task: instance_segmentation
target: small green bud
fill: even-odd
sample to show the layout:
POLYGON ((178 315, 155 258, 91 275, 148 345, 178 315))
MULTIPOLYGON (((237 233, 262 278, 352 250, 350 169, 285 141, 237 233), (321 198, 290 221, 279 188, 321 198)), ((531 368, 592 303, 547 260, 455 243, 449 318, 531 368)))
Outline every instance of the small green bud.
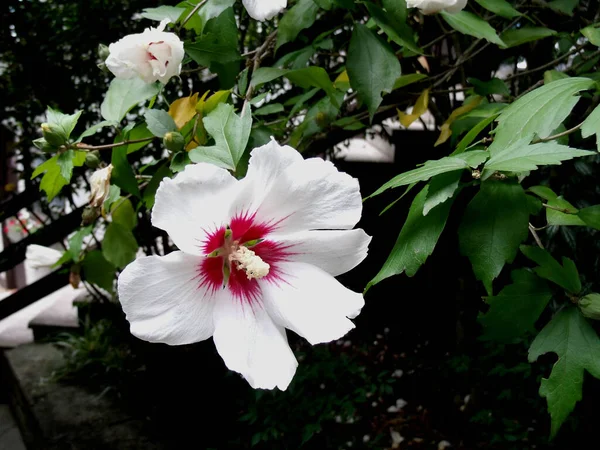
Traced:
POLYGON ((47 142, 45 138, 38 138, 33 141, 34 146, 41 150, 45 152, 52 152, 57 150, 57 147, 51 145, 47 142))
POLYGON ((89 152, 86 154, 85 165, 90 168, 95 169, 100 165, 101 161, 99 152, 96 149, 95 151, 89 152))
POLYGON ((101 213, 100 211, 101 207, 95 207, 87 205, 84 209, 82 213, 82 219, 81 226, 86 226, 92 223, 99 217, 101 213))
POLYGON ((67 142, 68 138, 64 132, 64 131, 59 128, 55 125, 46 123, 42 123, 41 126, 43 136, 48 143, 53 146, 58 147, 62 146, 67 142))
POLYGON ((600 294, 592 293, 585 296, 579 300, 578 305, 582 314, 586 317, 592 319, 596 320, 600 320, 600 294))
POLYGON ((163 138, 163 143, 165 147, 169 150, 173 152, 178 152, 183 150, 185 144, 184 137, 178 132, 167 132, 163 138))

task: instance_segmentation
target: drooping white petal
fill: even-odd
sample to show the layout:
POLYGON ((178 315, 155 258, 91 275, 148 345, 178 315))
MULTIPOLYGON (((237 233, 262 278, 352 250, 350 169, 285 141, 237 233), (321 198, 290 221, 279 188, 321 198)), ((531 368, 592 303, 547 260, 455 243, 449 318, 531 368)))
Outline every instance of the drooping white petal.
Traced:
POLYGON ((281 146, 273 139, 268 143, 252 150, 246 175, 242 181, 243 186, 240 190, 240 194, 232 207, 231 215, 246 211, 250 211, 254 212, 258 208, 280 174, 291 164, 304 161, 299 152, 290 146, 281 146))
POLYGON ((455 0, 455 1, 454 5, 448 6, 444 9, 449 13, 454 14, 459 12, 465 8, 468 0, 455 0))
POLYGON ((26 259, 31 267, 36 269, 41 268, 50 267, 56 263, 62 256, 62 252, 59 251, 52 248, 35 244, 30 244, 26 250, 26 259))
POLYGON ((201 258, 180 252, 174 252, 166 256, 149 256, 138 259, 126 267, 119 277, 118 282, 119 299, 131 327, 131 333, 139 338, 147 341, 165 343, 171 345, 180 345, 202 341, 212 336, 214 328, 212 313, 215 299, 199 284, 198 269, 201 258))
POLYGON ((257 219, 264 222, 277 223, 278 231, 284 233, 313 229, 350 229, 357 223, 360 218, 362 210, 362 201, 359 189, 358 181, 347 174, 339 172, 332 163, 318 158, 312 158, 296 162, 286 167, 273 182, 270 189, 264 197, 257 211, 257 219))
POLYGON ((249 15, 256 20, 262 21, 270 19, 287 7, 287 0, 243 0, 243 3, 249 15))
POLYGON ((282 235, 275 234, 269 238, 286 247, 289 254, 286 258, 291 261, 305 262, 314 265, 335 276, 345 273, 355 267, 366 258, 371 237, 366 234, 361 228, 351 230, 318 230, 304 231, 282 235))
POLYGON ((263 301, 269 314, 277 324, 290 329, 306 339, 313 345, 338 339, 355 327, 349 319, 357 316, 364 304, 363 296, 346 288, 330 275, 318 267, 299 262, 280 263, 281 270, 284 274, 283 281, 276 282, 263 280, 258 281, 263 293, 263 301))
POLYGON ((223 169, 207 163, 189 165, 172 179, 167 178, 162 181, 156 193, 154 207, 152 213, 152 224, 168 233, 180 250, 197 255, 202 254, 202 246, 207 233, 215 230, 217 226, 225 225, 228 218, 228 213, 238 184, 235 178, 223 169))
POLYGON ((256 303, 252 305, 229 296, 224 291, 215 302, 214 317, 214 323, 215 327, 214 340, 216 347, 228 368, 241 374, 253 388, 272 389, 276 386, 283 391, 287 388, 295 373, 298 364, 288 344, 284 328, 275 324, 260 304, 256 303))

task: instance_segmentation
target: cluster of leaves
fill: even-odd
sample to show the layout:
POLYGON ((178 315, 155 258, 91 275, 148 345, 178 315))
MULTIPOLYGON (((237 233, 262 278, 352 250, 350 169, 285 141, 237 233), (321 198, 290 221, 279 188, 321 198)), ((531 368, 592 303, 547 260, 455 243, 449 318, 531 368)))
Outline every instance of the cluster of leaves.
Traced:
POLYGON ((560 358, 539 392, 547 398, 555 434, 580 397, 584 369, 597 376, 600 371, 595 354, 599 340, 586 317, 594 317, 598 296, 580 282, 578 269, 568 257, 558 263, 551 254, 531 246, 522 247, 522 253, 539 265, 535 269, 513 268, 513 282, 494 295, 494 284, 507 264, 513 263, 527 238, 543 247, 538 231, 547 226, 600 228, 600 204, 579 209, 548 187, 527 181, 541 168, 578 158, 598 159, 590 138, 600 130, 598 99, 599 28, 582 15, 594 2, 582 0, 562 0, 544 4, 498 0, 476 0, 458 14, 441 13, 437 19, 406 8, 406 1, 296 0, 280 18, 260 24, 253 23, 235 0, 193 0, 144 10, 140 15, 150 22, 170 18, 170 29, 181 36, 187 56, 181 78, 165 86, 136 79, 112 79, 93 125, 77 135, 81 111, 69 115, 48 109, 43 138, 36 145, 52 155, 31 174, 33 179, 43 174, 40 185, 50 201, 77 180, 76 167, 95 169, 111 163, 110 187, 101 207, 89 207, 84 214, 82 229, 73 237, 62 261, 83 269, 83 279, 113 294, 116 272, 133 260, 141 247, 147 255, 170 251, 168 239, 150 227, 149 215, 159 183, 192 163, 210 162, 243 177, 250 150, 274 137, 308 154, 330 153, 337 144, 396 114, 406 128, 430 110, 440 128, 437 144, 449 152, 393 178, 370 196, 377 196, 404 185, 408 194, 420 182, 426 183, 414 199, 405 223, 386 263, 367 288, 395 274, 414 275, 433 251, 451 214, 462 214, 458 238, 462 254, 470 260, 475 275, 484 285, 490 310, 481 317, 485 339, 512 340, 534 329, 545 311, 553 316, 530 347, 530 360, 551 351, 560 358), (458 198, 471 198, 464 212, 455 207, 458 198), (83 237, 89 234, 96 238, 83 248, 83 237), (511 76, 500 75, 506 67, 514 69, 511 76), (100 138, 113 143, 88 144, 100 138), (530 223, 543 220, 546 224, 536 228, 530 223), (521 62, 527 62, 528 70, 518 70, 521 62))

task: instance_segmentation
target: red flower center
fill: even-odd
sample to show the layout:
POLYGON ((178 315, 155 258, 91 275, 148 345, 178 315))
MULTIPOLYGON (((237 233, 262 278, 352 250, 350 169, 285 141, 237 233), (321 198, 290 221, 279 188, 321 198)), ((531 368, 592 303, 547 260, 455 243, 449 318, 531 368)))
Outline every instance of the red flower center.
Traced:
POLYGON ((246 213, 234 217, 228 226, 221 226, 214 231, 207 233, 207 237, 201 245, 202 251, 207 257, 203 259, 198 268, 199 286, 206 288, 214 294, 219 289, 228 289, 234 297, 247 302, 253 302, 260 298, 260 287, 255 278, 249 278, 246 272, 235 264, 230 264, 230 255, 241 246, 246 246, 254 252, 259 258, 270 266, 268 273, 263 279, 269 282, 276 282, 281 280, 282 273, 279 263, 286 260, 290 256, 289 247, 269 240, 269 234, 275 229, 275 225, 255 221, 255 215, 250 215, 246 213))

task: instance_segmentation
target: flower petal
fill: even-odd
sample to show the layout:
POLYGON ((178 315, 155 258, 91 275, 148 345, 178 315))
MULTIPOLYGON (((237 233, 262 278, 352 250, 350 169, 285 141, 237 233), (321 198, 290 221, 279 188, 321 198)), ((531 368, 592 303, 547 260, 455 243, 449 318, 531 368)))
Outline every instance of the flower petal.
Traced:
POLYGON ((350 229, 357 223, 360 218, 362 210, 362 201, 359 189, 358 181, 349 175, 338 171, 332 163, 318 158, 312 158, 296 162, 286 167, 273 182, 269 191, 265 196, 256 214, 257 220, 267 223, 277 224, 277 230, 282 233, 313 229, 350 229))
POLYGON ((356 293, 346 288, 330 275, 317 267, 301 262, 280 263, 281 272, 285 274, 280 282, 258 280, 262 290, 265 307, 275 323, 290 329, 306 339, 313 345, 338 339, 354 328, 354 324, 347 318, 356 318, 364 304, 364 300, 361 294, 356 293))
POLYGON ((214 312, 214 322, 215 326, 214 341, 217 349, 228 368, 243 375, 253 388, 272 389, 277 386, 280 390, 285 390, 293 378, 298 364, 288 344, 285 329, 275 324, 259 303, 255 303, 251 305, 232 298, 224 290, 216 302, 214 312))
POLYGON ((268 143, 252 150, 246 175, 242 181, 244 187, 240 189, 240 194, 232 207, 231 215, 234 216, 241 213, 249 211, 254 211, 258 208, 278 177, 286 168, 295 163, 302 162, 303 158, 298 151, 289 146, 281 146, 273 139, 268 143))
POLYGON ((205 288, 201 288, 198 281, 198 268, 202 258, 178 252, 173 252, 166 256, 149 256, 138 259, 126 267, 119 277, 118 282, 119 299, 127 318, 131 325, 131 333, 141 339, 152 342, 158 342, 174 345, 187 344, 204 340, 210 337, 214 331, 212 315, 214 301, 205 288))
POLYGON ((286 249, 286 259, 291 261, 304 262, 317 266, 333 276, 337 276, 346 272, 355 267, 366 258, 371 237, 366 234, 361 228, 351 230, 318 230, 304 231, 283 235, 276 235, 269 238, 286 249))
POLYGON ((249 15, 256 20, 262 21, 270 19, 276 15, 287 6, 287 0, 243 0, 243 3, 249 15))
POLYGON ((185 170, 172 179, 167 178, 162 181, 156 193, 155 204, 152 213, 152 224, 168 233, 180 250, 197 255, 202 254, 202 245, 208 233, 223 225, 228 218, 227 214, 238 184, 235 178, 226 171, 211 164, 202 163, 188 165, 185 170))
POLYGON ((30 266, 36 269, 46 267, 50 267, 60 260, 63 253, 55 249, 48 247, 35 244, 30 244, 26 249, 26 259, 30 266))
POLYGON ((454 14, 459 12, 466 7, 467 3, 467 0, 455 0, 454 4, 452 6, 448 6, 444 9, 449 13, 454 14))

